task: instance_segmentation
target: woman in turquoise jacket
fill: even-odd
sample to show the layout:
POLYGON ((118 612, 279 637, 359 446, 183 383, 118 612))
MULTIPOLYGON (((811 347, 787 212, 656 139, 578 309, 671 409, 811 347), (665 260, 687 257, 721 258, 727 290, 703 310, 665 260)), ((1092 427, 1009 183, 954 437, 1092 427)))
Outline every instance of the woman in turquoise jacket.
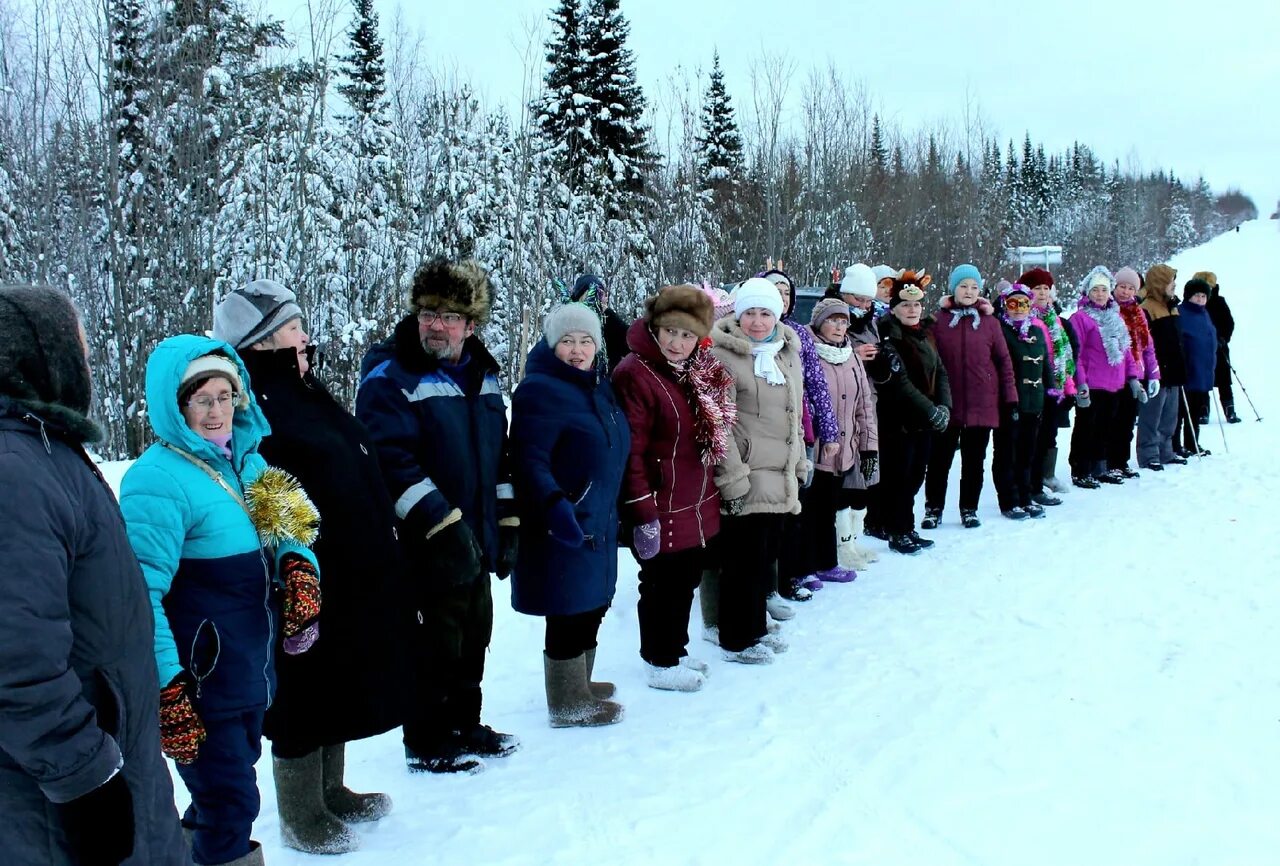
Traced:
POLYGON ((175 762, 193 800, 182 822, 191 832, 196 864, 260 864, 261 850, 249 835, 260 805, 253 765, 259 757, 262 721, 275 689, 274 654, 278 644, 286 652, 304 652, 318 636, 319 587, 314 558, 304 545, 315 537, 314 510, 291 478, 269 467, 256 450, 270 429, 250 390, 247 371, 228 343, 186 334, 161 341, 148 360, 146 382, 148 419, 158 440, 132 466, 122 481, 121 502, 132 547, 142 567, 154 610, 156 659, 162 686, 160 713, 162 748, 175 762))

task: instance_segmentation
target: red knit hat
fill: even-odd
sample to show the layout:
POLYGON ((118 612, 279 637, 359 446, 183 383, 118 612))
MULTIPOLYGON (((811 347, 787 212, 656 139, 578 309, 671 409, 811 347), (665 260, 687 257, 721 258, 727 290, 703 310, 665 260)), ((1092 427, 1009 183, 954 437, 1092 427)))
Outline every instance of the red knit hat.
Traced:
POLYGON ((1054 279, 1050 272, 1043 268, 1037 267, 1029 270, 1020 276, 1016 282, 1028 287, 1033 288, 1037 286, 1045 285, 1050 287, 1054 287, 1054 279))

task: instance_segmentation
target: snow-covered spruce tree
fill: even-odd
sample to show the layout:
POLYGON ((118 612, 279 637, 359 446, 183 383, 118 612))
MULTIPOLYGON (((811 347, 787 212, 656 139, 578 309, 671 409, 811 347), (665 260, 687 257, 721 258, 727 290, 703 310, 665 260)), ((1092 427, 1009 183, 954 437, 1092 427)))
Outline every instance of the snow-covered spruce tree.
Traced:
POLYGON ((395 132, 389 116, 383 45, 372 0, 353 0, 353 19, 348 35, 349 51, 339 58, 342 77, 337 89, 347 101, 348 112, 344 114, 344 163, 341 179, 343 277, 340 294, 322 298, 324 334, 335 381, 352 383, 339 397, 352 398, 359 362, 370 342, 389 327, 398 311, 401 289, 414 262, 410 262, 405 178, 402 169, 391 156, 398 151, 395 132))
POLYGON ((543 92, 531 109, 544 141, 544 152, 551 156, 555 165, 574 187, 583 185, 593 150, 587 145, 591 134, 591 118, 598 112, 588 79, 588 64, 583 45, 583 11, 579 0, 561 0, 550 16, 553 31, 546 44, 546 70, 543 92))
POLYGON ((8 147, 4 141, 0 139, 0 279, 9 282, 17 282, 22 280, 21 255, 19 233, 15 217, 16 208, 13 198, 13 186, 9 170, 8 147))
POLYGON ((737 186, 741 178, 743 145, 731 99, 724 82, 718 51, 713 54, 713 64, 702 108, 700 131, 696 140, 698 179, 702 189, 712 192, 716 205, 737 186))

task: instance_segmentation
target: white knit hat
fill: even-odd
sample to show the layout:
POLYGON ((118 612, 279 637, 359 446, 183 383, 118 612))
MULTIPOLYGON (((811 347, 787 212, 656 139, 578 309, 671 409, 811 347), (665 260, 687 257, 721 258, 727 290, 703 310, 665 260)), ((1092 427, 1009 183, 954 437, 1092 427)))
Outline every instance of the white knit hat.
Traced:
POLYGON ((580 302, 569 302, 555 307, 549 312, 544 321, 543 331, 546 342, 552 348, 567 334, 574 332, 585 332, 593 338, 598 349, 602 349, 602 336, 600 319, 592 308, 580 302))
POLYGON ((861 298, 874 299, 877 293, 877 286, 878 278, 870 267, 861 263, 857 263, 850 266, 844 275, 839 290, 841 294, 850 294, 861 298))
POLYGON ((189 384, 197 380, 215 377, 221 377, 230 382, 238 396, 235 406, 242 409, 248 405, 248 397, 236 363, 221 354, 209 354, 198 357, 189 363, 181 378, 178 390, 178 395, 182 394, 189 384))
POLYGON ((898 278, 901 272, 894 269, 886 265, 877 265, 872 270, 877 283, 886 278, 898 278))
POLYGON ((739 319, 748 310, 754 308, 767 309, 780 319, 783 311, 782 298, 774 283, 765 278, 753 277, 742 282, 734 292, 734 316, 739 319))

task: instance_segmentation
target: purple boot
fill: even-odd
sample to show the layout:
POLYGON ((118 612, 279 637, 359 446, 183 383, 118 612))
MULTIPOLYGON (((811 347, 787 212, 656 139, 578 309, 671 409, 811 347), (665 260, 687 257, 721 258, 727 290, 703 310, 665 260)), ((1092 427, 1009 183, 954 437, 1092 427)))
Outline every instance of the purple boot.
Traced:
POLYGON ((811 574, 797 580, 798 585, 810 590, 812 593, 822 589, 823 585, 823 581, 819 574, 811 574))
POLYGON ((826 582, 845 583, 852 582, 858 577, 856 571, 838 566, 829 570, 817 573, 817 576, 821 581, 826 582))

